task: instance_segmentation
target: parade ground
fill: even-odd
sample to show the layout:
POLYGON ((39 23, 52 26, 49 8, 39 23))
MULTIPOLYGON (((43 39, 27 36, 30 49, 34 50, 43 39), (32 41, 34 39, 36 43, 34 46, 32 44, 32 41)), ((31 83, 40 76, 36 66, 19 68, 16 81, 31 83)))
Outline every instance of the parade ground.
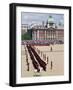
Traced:
POLYGON ((38 76, 36 77, 40 76, 38 77, 45 76, 51 76, 60 75, 64 75, 64 44, 56 44, 52 45, 45 45, 47 46, 41 45, 43 46, 37 45, 31 46, 35 51, 41 59, 42 60, 46 63, 46 71, 41 68, 43 67, 40 67, 39 63, 38 63, 40 70, 38 73, 36 69, 35 69, 30 56, 28 49, 26 46, 27 45, 21 45, 21 77, 34 77, 38 76))

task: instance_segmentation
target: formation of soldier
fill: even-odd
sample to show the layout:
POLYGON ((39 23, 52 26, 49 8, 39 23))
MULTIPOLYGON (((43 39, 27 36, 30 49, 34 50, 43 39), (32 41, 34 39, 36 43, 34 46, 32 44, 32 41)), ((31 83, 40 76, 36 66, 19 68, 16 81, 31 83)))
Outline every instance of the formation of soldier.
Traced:
MULTIPOLYGON (((34 50, 35 50, 36 48, 38 55, 42 55, 40 56, 44 58, 42 59, 47 63, 45 64, 49 64, 49 57, 37 48, 37 50, 36 47, 33 46, 34 50)), ((26 59, 27 67, 27 71, 29 71, 29 65, 28 56, 28 52, 25 46, 26 59)), ((53 67, 53 61, 51 61, 50 64, 50 68, 52 71, 53 67)), ((52 46, 50 49, 51 53, 52 51, 52 46)))

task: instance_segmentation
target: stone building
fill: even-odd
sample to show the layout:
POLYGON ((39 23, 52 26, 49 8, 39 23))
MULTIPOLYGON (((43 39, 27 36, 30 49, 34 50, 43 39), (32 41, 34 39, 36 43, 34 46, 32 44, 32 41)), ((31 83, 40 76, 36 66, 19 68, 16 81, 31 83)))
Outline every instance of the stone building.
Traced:
POLYGON ((28 29, 28 25, 26 24, 22 24, 21 27, 21 33, 22 35, 26 33, 28 29))
POLYGON ((64 28, 60 27, 57 27, 55 23, 54 22, 53 18, 51 16, 46 23, 47 24, 42 23, 42 25, 37 25, 33 27, 32 27, 31 31, 32 29, 32 40, 57 40, 65 42, 64 41, 64 28))

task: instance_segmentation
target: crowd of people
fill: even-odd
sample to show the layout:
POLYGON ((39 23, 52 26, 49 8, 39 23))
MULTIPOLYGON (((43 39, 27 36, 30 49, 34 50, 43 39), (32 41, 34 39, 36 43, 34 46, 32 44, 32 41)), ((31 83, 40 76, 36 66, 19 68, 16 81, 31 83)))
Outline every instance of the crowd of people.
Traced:
POLYGON ((29 45, 27 44, 32 45, 44 45, 57 44, 63 44, 65 43, 61 40, 27 40, 25 41, 26 40, 22 41, 22 45, 26 44, 29 45))

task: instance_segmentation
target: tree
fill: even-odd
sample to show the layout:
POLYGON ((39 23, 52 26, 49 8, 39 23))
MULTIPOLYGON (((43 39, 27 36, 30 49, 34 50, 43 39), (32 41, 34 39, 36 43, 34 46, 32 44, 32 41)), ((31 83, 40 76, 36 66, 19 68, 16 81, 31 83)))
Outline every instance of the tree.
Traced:
POLYGON ((21 37, 22 40, 32 40, 32 39, 31 35, 27 32, 28 33, 23 34, 21 37))

